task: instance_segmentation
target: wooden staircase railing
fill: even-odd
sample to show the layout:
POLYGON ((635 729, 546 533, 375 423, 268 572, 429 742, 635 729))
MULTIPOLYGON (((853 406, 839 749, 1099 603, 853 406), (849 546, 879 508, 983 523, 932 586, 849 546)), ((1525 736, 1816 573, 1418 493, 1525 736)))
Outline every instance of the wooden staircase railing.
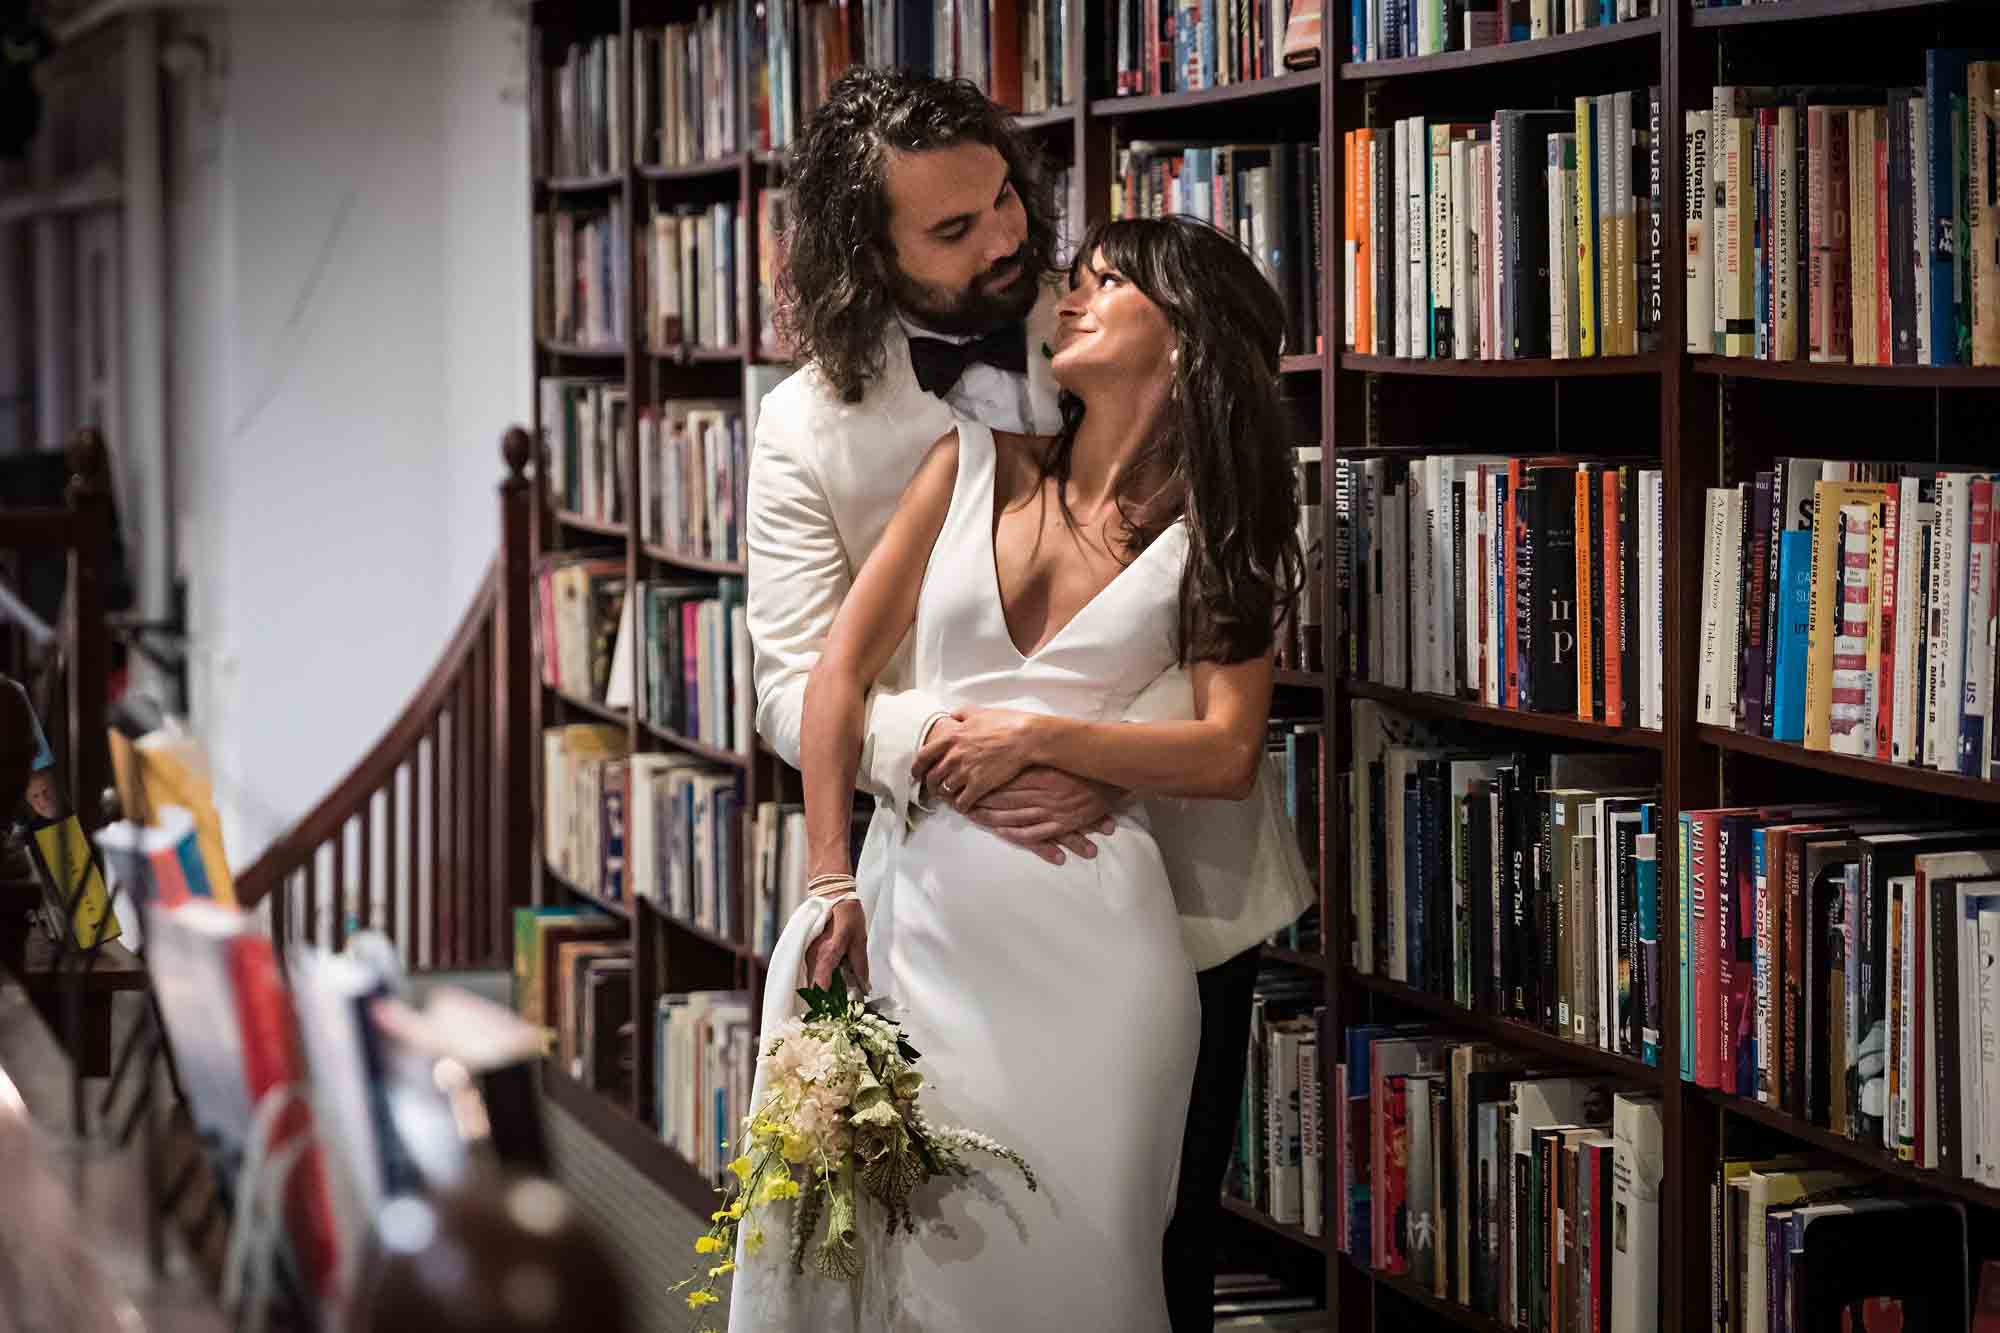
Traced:
POLYGON ((499 488, 503 543, 468 611, 429 677, 383 736, 318 805, 236 878, 237 895, 246 909, 269 899, 272 935, 280 951, 297 941, 340 949, 352 928, 383 930, 412 972, 505 967, 511 955, 511 910, 532 903, 532 657, 530 616, 528 434, 516 426, 501 443, 507 472, 499 488))

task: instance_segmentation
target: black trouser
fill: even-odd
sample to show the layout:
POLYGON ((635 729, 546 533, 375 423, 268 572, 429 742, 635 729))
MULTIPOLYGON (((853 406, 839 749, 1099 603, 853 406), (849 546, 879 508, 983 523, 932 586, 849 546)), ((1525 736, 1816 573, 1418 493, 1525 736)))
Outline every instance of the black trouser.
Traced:
POLYGON ((1248 1028, 1261 945, 1196 975, 1202 1009, 1199 1051, 1187 1120, 1174 1215, 1165 1233, 1164 1262, 1167 1299, 1173 1333, 1213 1330, 1213 1290, 1221 1215, 1220 1195, 1224 1176, 1236 1136, 1247 1058, 1248 1028))

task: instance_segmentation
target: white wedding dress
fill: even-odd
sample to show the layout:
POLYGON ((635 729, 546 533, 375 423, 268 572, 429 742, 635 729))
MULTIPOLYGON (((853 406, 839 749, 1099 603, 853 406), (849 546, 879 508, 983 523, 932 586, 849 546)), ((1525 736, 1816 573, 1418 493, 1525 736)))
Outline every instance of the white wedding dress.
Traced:
MULTIPOLYGON (((1007 1333, 1030 1329, 1155 1332, 1168 1328, 1161 1263, 1163 1232, 1171 1212, 1198 1039, 1199 999, 1160 854, 1141 814, 1122 814, 1094 857, 1052 865, 969 822, 941 802, 889 848, 882 881, 862 887, 872 985, 892 1003, 921 1059, 926 1109, 935 1123, 969 1126, 1023 1152, 1037 1173, 1038 1193, 1007 1162, 975 1156, 973 1178, 932 1182, 916 1195, 917 1234, 890 1237, 863 1200, 864 1278, 851 1286, 792 1271, 787 1262, 788 1204, 767 1211, 767 1244, 757 1257, 739 1251, 730 1299, 730 1333, 866 1330, 870 1333, 1007 1333)), ((914 629, 914 684, 940 700, 1113 720, 1174 660, 1178 592, 1187 539, 1183 525, 1172 525, 1034 654, 1023 656, 1010 637, 1000 601, 993 550, 995 443, 986 427, 961 421, 958 474, 948 515, 927 564, 914 629)), ((766 1033, 798 1011, 793 993, 806 946, 824 924, 825 909, 811 901, 788 924, 774 954, 762 1015, 766 1033)))

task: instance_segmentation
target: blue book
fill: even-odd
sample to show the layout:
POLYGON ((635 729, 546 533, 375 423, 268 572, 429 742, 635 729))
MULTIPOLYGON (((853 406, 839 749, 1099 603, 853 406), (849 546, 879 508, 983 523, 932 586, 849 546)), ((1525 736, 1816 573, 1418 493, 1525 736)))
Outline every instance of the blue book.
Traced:
POLYGON ((1925 111, 1929 121, 1926 168, 1929 174, 1932 216, 1925 224, 1929 268, 1932 365, 1966 365, 1970 349, 1959 346, 1959 330, 1970 326, 1969 311, 1962 318, 1956 302, 1960 288, 1955 266, 1969 255, 1969 238, 1959 229, 1956 199, 1954 134, 1963 135, 1964 102, 1968 82, 1967 67, 1972 61, 2000 58, 2000 51, 1934 47, 1925 53, 1925 111), (1954 97, 1961 112, 1955 121, 1952 112, 1954 97))
MULTIPOLYGON (((1642 1060, 1649 1066, 1657 1068, 1659 1061, 1659 1004, 1658 971, 1659 953, 1657 859, 1657 846, 1654 856, 1635 860, 1637 935, 1644 982, 1640 1002, 1639 1034, 1642 1060)), ((1648 824, 1652 807, 1647 806, 1648 824)))
POLYGON ((1811 565, 1811 530, 1789 530, 1780 534, 1779 583, 1776 630, 1776 672, 1772 739, 1802 744, 1806 685, 1811 565))

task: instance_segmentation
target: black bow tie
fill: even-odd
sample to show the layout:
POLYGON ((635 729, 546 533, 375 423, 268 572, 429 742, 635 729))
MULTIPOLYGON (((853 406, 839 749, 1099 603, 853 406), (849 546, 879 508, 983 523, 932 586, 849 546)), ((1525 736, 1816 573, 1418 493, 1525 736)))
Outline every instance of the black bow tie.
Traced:
POLYGON ((918 335, 909 336, 909 348, 913 370, 921 389, 941 398, 950 392, 968 365, 980 361, 1006 371, 1026 373, 1025 328, 1019 321, 995 330, 975 340, 959 343, 918 335))

